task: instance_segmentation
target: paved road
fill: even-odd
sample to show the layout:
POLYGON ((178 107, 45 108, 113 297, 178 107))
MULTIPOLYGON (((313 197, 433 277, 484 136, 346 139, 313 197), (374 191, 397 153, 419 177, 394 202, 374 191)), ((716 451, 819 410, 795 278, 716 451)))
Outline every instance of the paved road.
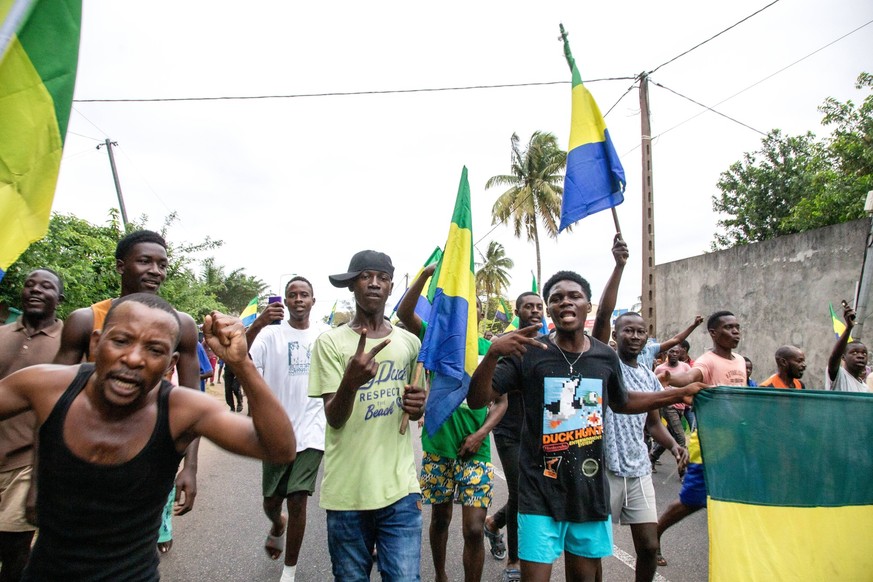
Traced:
MULTIPOLYGON (((198 495, 194 511, 174 521, 174 548, 161 559, 161 579, 172 582, 227 581, 278 581, 281 571, 281 560, 272 563, 265 555, 262 545, 269 525, 261 509, 260 462, 226 453, 208 441, 201 444, 198 483, 198 495)), ((667 533, 663 541, 665 556, 671 565, 659 569, 659 580, 678 582, 703 581, 707 579, 708 547, 706 529, 706 512, 698 512, 667 533)), ((327 544, 324 510, 318 508, 317 492, 310 501, 306 535, 296 578, 301 582, 332 580, 327 544)), ((633 545, 628 527, 615 527, 616 556, 604 559, 604 581, 633 581, 633 545)), ((658 473, 654 474, 659 511, 678 493, 679 483, 672 461, 665 456, 658 473)), ((463 581, 461 558, 463 541, 460 530, 460 511, 456 511, 449 540, 449 575, 451 580, 463 581)), ((421 573, 423 581, 433 581, 433 574, 427 531, 430 511, 425 508, 421 573)), ((500 581, 503 564, 492 559, 487 553, 483 581, 500 581)), ((495 507, 502 505, 506 495, 505 487, 498 485, 495 495, 495 507)), ((553 571, 552 580, 564 580, 563 561, 559 560, 553 571)), ((417 428, 413 428, 417 459, 421 457, 417 428)), ((499 462, 495 455, 495 464, 501 477, 499 462)), ((372 580, 380 580, 378 574, 374 572, 372 580)))

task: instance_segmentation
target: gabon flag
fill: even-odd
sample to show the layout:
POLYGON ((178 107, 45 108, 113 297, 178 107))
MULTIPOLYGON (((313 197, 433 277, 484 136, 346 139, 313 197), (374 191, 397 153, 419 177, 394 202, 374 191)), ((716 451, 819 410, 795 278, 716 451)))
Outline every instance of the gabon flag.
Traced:
POLYGON ((571 52, 566 31, 560 26, 565 56, 571 70, 572 80, 572 106, 570 140, 567 157, 559 232, 562 231, 584 217, 621 204, 626 183, 624 171, 614 147, 604 120, 592 95, 584 85, 571 52))
POLYGON ((81 15, 81 0, 0 0, 0 281, 11 265, 31 243, 43 237, 47 231, 70 113, 77 68, 81 15))
POLYGON ((441 261, 434 275, 436 286, 429 319, 418 360, 432 373, 431 386, 426 405, 424 429, 431 437, 466 398, 471 377, 478 363, 478 329, 474 264, 470 191, 466 166, 462 173, 448 235, 441 261))
POLYGON ((715 582, 732 580, 755 581, 789 580, 793 581, 870 580, 873 573, 873 553, 870 546, 873 518, 873 433, 873 393, 850 393, 812 390, 798 391, 718 387, 700 392, 694 401, 707 490, 709 539, 709 580, 715 582))

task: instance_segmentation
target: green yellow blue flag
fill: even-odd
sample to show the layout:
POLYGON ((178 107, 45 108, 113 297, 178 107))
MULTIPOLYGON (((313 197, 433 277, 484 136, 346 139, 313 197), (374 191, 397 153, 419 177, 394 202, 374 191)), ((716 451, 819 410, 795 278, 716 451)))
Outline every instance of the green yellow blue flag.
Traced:
POLYGON ((43 237, 47 231, 71 107, 77 67, 81 14, 81 0, 0 0, 0 126, 0 281, 8 268, 31 243, 43 237))
POLYGON ((574 223, 589 215, 622 204, 626 181, 623 168, 613 145, 604 120, 593 97, 584 85, 571 52, 566 32, 561 24, 560 30, 564 45, 564 51, 572 76, 572 106, 570 140, 568 151, 559 231, 562 231, 574 223))
MULTIPOLYGON (((832 303, 829 303, 829 307, 833 330, 837 339, 839 339, 845 331, 846 327, 843 321, 839 319, 834 310, 832 303)), ((850 336, 849 343, 853 341, 850 336)))
POLYGON ((257 317, 258 313, 258 298, 256 295, 247 305, 240 315, 242 322, 245 327, 249 327, 253 323, 257 317))
POLYGON ((328 319, 327 325, 333 328, 333 324, 335 317, 337 304, 338 300, 335 300, 328 319))
POLYGON ((873 449, 868 444, 873 441, 873 393, 849 393, 811 390, 799 391, 718 387, 700 392, 693 403, 699 419, 699 436, 708 493, 709 561, 709 581, 834 580, 869 580, 873 571, 873 555, 869 543, 873 524, 873 449))
POLYGON ((431 387, 426 406, 424 429, 431 437, 466 398, 471 377, 478 363, 478 332, 470 192, 466 167, 463 167, 461 178, 448 236, 441 261, 434 275, 436 286, 427 328, 418 360, 432 373, 431 387))

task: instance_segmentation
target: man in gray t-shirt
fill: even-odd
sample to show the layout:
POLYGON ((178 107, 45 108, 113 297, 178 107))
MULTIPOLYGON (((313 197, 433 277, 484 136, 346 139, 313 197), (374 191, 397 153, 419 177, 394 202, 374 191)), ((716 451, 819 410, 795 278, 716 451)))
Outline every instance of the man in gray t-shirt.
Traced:
POLYGON ((855 324, 855 311, 843 301, 845 329, 838 339, 829 357, 825 380, 825 390, 852 392, 867 392, 868 389, 862 378, 867 364, 868 351, 865 345, 857 341, 850 342, 851 332, 855 324))
MULTIPOLYGON (((613 523, 620 522, 631 526, 637 552, 636 580, 652 581, 657 565, 658 540, 657 535, 657 514, 649 453, 642 433, 646 428, 654 439, 673 453, 681 469, 688 460, 688 452, 677 443, 662 424, 657 409, 643 414, 617 414, 606 408, 604 416, 604 447, 613 523)), ((663 390, 652 370, 638 362, 638 356, 646 344, 647 327, 642 317, 635 313, 626 313, 616 318, 614 336, 623 379, 628 391, 655 392, 663 390)))

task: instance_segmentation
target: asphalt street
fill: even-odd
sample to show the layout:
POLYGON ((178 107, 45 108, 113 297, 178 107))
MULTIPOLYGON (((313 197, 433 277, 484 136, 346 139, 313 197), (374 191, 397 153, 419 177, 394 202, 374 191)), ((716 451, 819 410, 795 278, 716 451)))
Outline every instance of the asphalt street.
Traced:
MULTIPOLYGON (((163 580, 174 582, 221 581, 279 581, 282 560, 270 561, 262 548, 269 525, 261 506, 261 462, 227 453, 206 440, 201 444, 198 477, 198 493, 193 511, 174 520, 174 547, 162 558, 160 571, 163 580)), ((705 511, 700 511, 665 533, 661 548, 670 565, 658 569, 658 580, 677 582, 706 581, 708 574, 708 546, 705 511)), ((326 534, 325 512, 318 507, 318 487, 308 506, 307 528, 297 570, 297 581, 332 581, 326 534)), ((603 560, 604 581, 633 581, 634 550, 629 526, 614 526, 614 556, 603 560)), ((659 514, 678 493, 680 485, 674 462, 665 455, 654 477, 659 514)), ((448 542, 448 572, 450 580, 463 581, 463 570, 461 559, 463 542, 460 526, 460 510, 458 506, 448 542)), ((421 580, 430 582, 435 578, 428 541, 429 509, 425 505, 421 569, 421 580)), ((487 541, 483 581, 502 581, 503 564, 490 557, 487 541)), ((499 508, 506 500, 506 488, 496 451, 492 444, 497 481, 493 508, 499 508)), ((563 558, 555 564, 552 580, 564 580, 563 558)), ((417 460, 421 458, 419 431, 412 422, 413 437, 417 460)), ((375 568, 371 580, 381 580, 375 568)), ((219 383, 211 391, 224 390, 219 383)))

